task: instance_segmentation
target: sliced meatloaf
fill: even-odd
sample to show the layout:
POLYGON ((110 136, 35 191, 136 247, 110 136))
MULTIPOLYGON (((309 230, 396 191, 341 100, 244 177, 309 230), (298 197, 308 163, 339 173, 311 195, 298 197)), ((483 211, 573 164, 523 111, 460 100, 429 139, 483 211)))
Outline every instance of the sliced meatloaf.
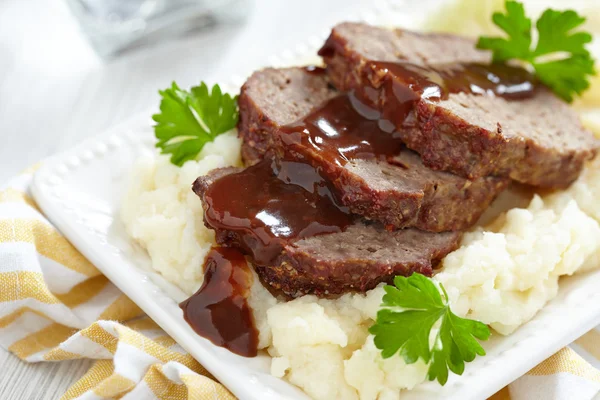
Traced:
MULTIPOLYGON (((465 229, 474 224, 495 197, 506 187, 508 179, 487 177, 470 180, 446 172, 434 171, 424 166, 418 154, 404 148, 399 138, 398 153, 385 158, 351 159, 344 163, 334 160, 314 143, 310 144, 303 139, 302 129, 296 130, 293 124, 328 102, 336 101, 341 94, 332 88, 326 75, 317 71, 300 68, 274 69, 269 68, 254 73, 244 85, 239 96, 240 120, 238 127, 239 134, 243 139, 243 154, 246 164, 253 164, 262 158, 268 149, 278 157, 290 157, 308 163, 317 168, 335 187, 338 199, 353 212, 371 220, 382 222, 388 228, 416 227, 423 230, 436 232, 465 229)), ((379 120, 363 120, 359 125, 355 134, 365 138, 391 134, 379 130, 379 120)), ((352 109, 345 108, 336 114, 338 124, 343 124, 347 114, 358 113, 352 109)), ((349 124, 347 131, 351 131, 354 125, 349 124)), ((391 146, 397 146, 390 140, 391 146)))
MULTIPOLYGON (((272 246, 265 244, 264 229, 254 224, 240 224, 239 229, 224 229, 214 222, 214 216, 206 218, 212 205, 209 199, 211 187, 220 179, 232 174, 240 173, 242 169, 232 168, 212 170, 208 175, 199 177, 193 185, 193 190, 201 199, 205 213, 205 224, 216 231, 217 244, 240 248, 253 259, 256 271, 263 282, 276 291, 291 297, 313 294, 324 297, 352 291, 367 291, 382 282, 389 282, 397 275, 410 275, 413 271, 432 276, 433 269, 444 256, 457 247, 460 236, 459 232, 432 233, 413 229, 408 229, 391 232, 379 224, 356 220, 339 232, 299 238, 280 236, 276 241, 279 250, 275 253, 272 246), (269 258, 265 260, 263 251, 265 246, 269 246, 269 258)), ((254 188, 242 185, 235 194, 236 198, 252 199, 255 195, 254 188)), ((247 204, 249 211, 261 213, 251 199, 247 204)), ((300 186, 290 184, 289 190, 294 190, 298 193, 306 191, 300 186)), ((226 217, 237 217, 234 211, 226 217)), ((277 210, 271 209, 272 215, 278 214, 277 210)), ((225 213, 221 213, 217 218, 225 218, 225 213)))
POLYGON ((472 40, 445 34, 425 34, 399 30, 392 30, 356 23, 342 23, 335 27, 320 52, 327 66, 327 70, 335 86, 341 90, 353 91, 364 102, 375 108, 396 125, 406 145, 420 154, 425 164, 432 169, 449 171, 470 178, 492 175, 507 176, 515 180, 532 185, 553 188, 564 188, 577 178, 585 162, 595 156, 599 144, 592 134, 583 128, 574 111, 542 85, 529 98, 513 100, 487 93, 483 95, 463 92, 451 93, 445 98, 433 100, 425 97, 412 87, 412 82, 389 68, 380 67, 386 63, 405 63, 430 68, 450 64, 489 63, 489 53, 477 50, 472 40), (406 115, 406 93, 412 91, 415 99, 410 112, 406 115))
POLYGON ((278 128, 293 123, 309 113, 314 107, 340 94, 329 82, 324 70, 316 67, 306 68, 286 68, 282 69, 268 68, 255 72, 246 82, 243 86, 238 100, 240 110, 238 127, 239 135, 243 140, 242 155, 245 165, 251 165, 261 160, 266 152, 274 146, 274 133, 278 128))

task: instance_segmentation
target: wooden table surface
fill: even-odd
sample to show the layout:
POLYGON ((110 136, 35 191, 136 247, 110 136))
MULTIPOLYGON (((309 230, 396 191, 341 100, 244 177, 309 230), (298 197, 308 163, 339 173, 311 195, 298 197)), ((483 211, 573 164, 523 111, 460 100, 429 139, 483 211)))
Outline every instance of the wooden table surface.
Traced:
MULTIPOLYGON (((265 62, 269 56, 301 42, 314 33, 346 16, 350 10, 378 3, 367 0, 256 0, 243 23, 223 25, 197 36, 162 44, 152 49, 127 55, 110 62, 102 62, 89 46, 63 0, 0 0, 0 172, 0 184, 21 170, 60 150, 65 149, 88 137, 100 133, 108 127, 133 114, 157 106, 157 89, 167 87, 174 79, 184 88, 203 79, 215 81, 227 78, 242 66, 246 69, 265 62)), ((69 386, 85 373, 92 363, 88 360, 54 363, 27 364, 0 348, 0 399, 23 400, 59 398, 69 386)))

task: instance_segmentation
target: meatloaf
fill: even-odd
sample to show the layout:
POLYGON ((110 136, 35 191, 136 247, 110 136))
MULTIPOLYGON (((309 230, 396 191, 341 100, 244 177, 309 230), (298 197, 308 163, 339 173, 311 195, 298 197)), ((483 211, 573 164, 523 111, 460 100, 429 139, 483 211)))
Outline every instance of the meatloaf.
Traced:
MULTIPOLYGON (((255 263, 255 269, 261 280, 273 289, 290 297, 296 297, 309 294, 325 297, 352 291, 367 291, 381 282, 389 282, 397 275, 409 275, 414 271, 431 277, 433 269, 444 256, 457 247, 460 236, 459 232, 432 233, 413 229, 405 229, 392 232, 387 230, 380 224, 356 220, 340 232, 310 236, 301 239, 280 237, 278 241, 280 248, 277 254, 271 253, 270 261, 255 263)), ((205 195, 218 180, 231 174, 240 173, 240 168, 224 168, 211 171, 208 175, 199 177, 194 183, 193 190, 201 198, 205 214, 205 224, 216 231, 216 240, 219 245, 240 248, 253 258, 256 250, 262 242, 255 228, 246 226, 242 229, 224 229, 209 225, 206 213, 210 206, 205 195)), ((242 199, 250 199, 257 194, 242 185, 235 195, 242 199)), ((294 186, 297 191, 305 190, 298 186, 294 186)))
POLYGON ((449 171, 472 179, 488 175, 507 176, 515 180, 532 185, 551 188, 564 188, 577 178, 585 162, 596 155, 598 144, 592 134, 583 128, 574 111, 541 84, 530 98, 519 100, 509 100, 501 96, 460 92, 435 101, 426 98, 419 93, 414 93, 416 99, 408 115, 403 115, 403 106, 394 91, 413 91, 410 82, 389 69, 376 67, 384 63, 401 63, 429 67, 460 63, 490 63, 489 53, 477 50, 472 40, 456 36, 443 34, 426 34, 380 28, 358 23, 343 23, 335 26, 320 53, 327 65, 327 70, 335 86, 343 91, 354 91, 361 100, 380 111, 384 117, 394 121, 406 145, 420 154, 425 164, 432 169, 449 171))
MULTIPOLYGON (((306 162, 319 169, 335 187, 339 199, 350 211, 371 220, 382 222, 388 228, 416 227, 423 230, 436 232, 465 229, 474 224, 491 202, 507 185, 507 178, 486 177, 470 180, 446 172, 434 171, 424 166, 419 156, 406 148, 383 160, 376 158, 348 160, 345 164, 333 161, 318 148, 301 140, 290 140, 293 123, 305 117, 326 102, 335 100, 341 94, 331 86, 327 76, 319 71, 302 68, 273 69, 268 68, 254 73, 243 86, 239 97, 240 119, 238 130, 243 142, 242 152, 246 164, 253 164, 262 158, 267 150, 271 150, 277 157, 291 157, 306 162)), ((358 135, 369 136, 369 130, 378 130, 379 120, 365 121, 360 124, 358 135)), ((341 113, 335 123, 343 123, 341 113)), ((342 110, 346 113, 357 112, 352 110, 342 110)))

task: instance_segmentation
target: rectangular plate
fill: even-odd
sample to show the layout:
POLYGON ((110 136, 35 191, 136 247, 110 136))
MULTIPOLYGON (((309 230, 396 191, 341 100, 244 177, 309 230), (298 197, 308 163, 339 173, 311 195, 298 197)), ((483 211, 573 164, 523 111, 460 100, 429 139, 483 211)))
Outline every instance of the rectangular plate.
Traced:
MULTIPOLYGON (((307 399, 301 390, 269 374, 269 358, 263 355, 252 359, 240 357, 198 336, 184 320, 178 304, 185 296, 180 290, 152 271, 147 255, 131 241, 118 217, 119 204, 123 196, 129 170, 137 156, 153 153, 154 136, 149 112, 123 123, 102 135, 45 161, 35 176, 32 189, 35 200, 50 220, 71 242, 84 255, 184 348, 237 396, 242 399, 307 399)), ((562 279, 558 296, 545 307, 535 318, 508 337, 495 336, 484 345, 488 354, 468 364, 463 376, 451 376, 445 387, 432 383, 423 384, 411 391, 402 393, 401 399, 480 399, 488 397, 557 351, 600 323, 600 270, 586 274, 562 279)), ((314 54, 323 37, 314 37, 307 44, 298 46, 296 51, 288 51, 281 57, 270 58, 269 65, 289 64, 295 60, 306 60, 307 55, 314 54)), ((387 9, 383 8, 363 14, 368 22, 384 24, 391 17, 387 9)), ((229 90, 237 91, 242 78, 233 78, 229 90)))

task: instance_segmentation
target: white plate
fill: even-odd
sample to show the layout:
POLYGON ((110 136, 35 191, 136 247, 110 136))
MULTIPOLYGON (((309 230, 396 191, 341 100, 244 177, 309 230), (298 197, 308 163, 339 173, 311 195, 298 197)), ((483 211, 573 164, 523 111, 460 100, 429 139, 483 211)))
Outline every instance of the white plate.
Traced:
MULTIPOLYGON (((116 127, 110 131, 46 161, 35 176, 32 191, 36 201, 51 221, 72 243, 82 253, 182 346, 240 399, 307 399, 301 390, 269 374, 269 359, 265 355, 250 359, 241 357, 221 348, 198 336, 185 322, 177 303, 185 297, 183 293, 150 269, 148 258, 128 237, 118 217, 118 207, 124 191, 125 178, 134 160, 139 156, 153 151, 154 139, 148 112, 116 127)), ((600 323, 600 270, 588 274, 562 279, 558 296, 543 309, 535 318, 508 337, 496 336, 484 344, 488 356, 478 358, 468 365, 463 376, 452 376, 444 388, 434 383, 426 383, 409 392, 402 393, 402 399, 481 399, 486 398, 592 328, 600 323)), ((281 57, 270 58, 269 64, 291 63, 314 53, 322 38, 313 38, 310 44, 296 47, 301 53, 288 51, 281 57)), ((389 21, 390 13, 383 7, 379 11, 365 14, 369 22, 382 23, 389 21)), ((233 84, 240 84, 241 78, 233 79, 233 84)))

